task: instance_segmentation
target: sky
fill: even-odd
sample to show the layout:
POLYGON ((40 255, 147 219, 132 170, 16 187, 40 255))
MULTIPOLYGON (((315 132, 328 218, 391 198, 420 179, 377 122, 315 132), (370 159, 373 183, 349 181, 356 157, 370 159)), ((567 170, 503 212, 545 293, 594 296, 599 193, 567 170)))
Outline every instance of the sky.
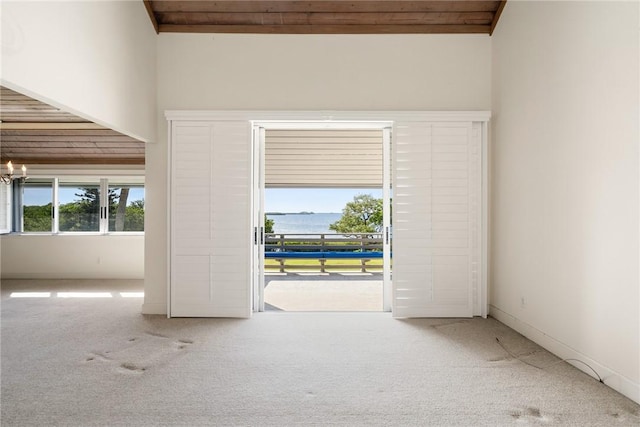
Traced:
MULTIPOLYGON (((377 198, 382 198, 382 189, 265 189, 265 212, 272 212, 293 213, 302 211, 320 213, 341 213, 347 202, 352 201, 357 194, 369 194, 377 198)), ((29 187, 24 200, 25 205, 45 205, 52 200, 52 188, 29 187)), ((61 205, 72 201, 77 198, 73 195, 80 190, 76 188, 61 188, 59 194, 61 205)), ((129 203, 135 200, 144 199, 144 189, 132 188, 128 199, 129 203)))
POLYGON ((382 198, 382 189, 265 189, 265 212, 271 212, 292 213, 304 211, 318 213, 341 213, 347 202, 352 201, 354 197, 359 194, 369 194, 377 198, 382 198))

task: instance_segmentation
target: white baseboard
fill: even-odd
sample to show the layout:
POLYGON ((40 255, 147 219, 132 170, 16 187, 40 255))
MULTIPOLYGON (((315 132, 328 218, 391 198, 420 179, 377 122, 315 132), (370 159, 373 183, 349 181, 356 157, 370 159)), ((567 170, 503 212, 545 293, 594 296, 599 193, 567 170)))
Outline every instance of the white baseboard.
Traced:
MULTIPOLYGON (((598 372, 604 383, 608 386, 636 402, 640 404, 640 384, 633 381, 583 354, 508 313, 490 304, 489 315, 528 338, 562 359, 576 359, 586 363, 598 372)), ((580 363, 567 361, 572 365, 591 376, 596 378, 595 374, 588 368, 580 363)))
POLYGON ((148 314, 167 315, 167 307, 166 303, 144 303, 142 306, 142 314, 148 314))

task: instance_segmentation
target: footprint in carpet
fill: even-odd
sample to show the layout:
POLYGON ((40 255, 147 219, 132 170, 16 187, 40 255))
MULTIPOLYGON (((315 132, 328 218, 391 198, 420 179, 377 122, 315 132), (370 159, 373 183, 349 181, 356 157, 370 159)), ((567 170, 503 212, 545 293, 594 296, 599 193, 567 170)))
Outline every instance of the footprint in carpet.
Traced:
POLYGON ((526 421, 530 421, 547 422, 551 420, 547 417, 543 416, 539 408, 533 407, 528 407, 523 410, 519 410, 510 412, 511 417, 519 421, 521 420, 526 421))
POLYGON ((125 362, 120 365, 120 369, 121 368, 127 373, 142 374, 146 369, 145 367, 141 367, 136 365, 132 363, 125 362))

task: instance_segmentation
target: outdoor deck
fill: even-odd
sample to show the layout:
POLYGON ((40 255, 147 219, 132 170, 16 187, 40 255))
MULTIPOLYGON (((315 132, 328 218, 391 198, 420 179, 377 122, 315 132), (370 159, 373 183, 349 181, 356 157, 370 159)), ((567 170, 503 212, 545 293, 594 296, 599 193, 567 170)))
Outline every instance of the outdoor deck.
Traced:
POLYGON ((383 307, 382 273, 360 273, 356 272, 330 273, 309 272, 305 273, 292 273, 266 272, 265 277, 265 311, 348 311, 352 312, 361 311, 382 311, 383 307))
POLYGON ((325 234, 285 234, 279 233, 265 235, 265 310, 276 311, 383 311, 382 269, 382 256, 383 242, 381 233, 325 234))

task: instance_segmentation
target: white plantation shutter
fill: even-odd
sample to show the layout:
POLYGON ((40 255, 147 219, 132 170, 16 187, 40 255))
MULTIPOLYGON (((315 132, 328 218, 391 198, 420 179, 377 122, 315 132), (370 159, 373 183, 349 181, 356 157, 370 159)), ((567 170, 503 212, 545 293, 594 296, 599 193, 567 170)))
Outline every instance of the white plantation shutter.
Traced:
MULTIPOLYGON (((486 286, 484 282, 484 199, 486 190, 482 167, 482 144, 486 136, 487 114, 446 113, 400 114, 394 121, 392 152, 393 247, 392 310, 395 317, 469 316, 486 314, 486 286)), ((267 115, 211 112, 207 114, 173 112, 171 121, 170 234, 170 316, 209 316, 248 317, 251 313, 251 291, 253 243, 253 219, 256 201, 251 200, 254 169, 252 163, 251 120, 273 120, 267 115)), ((314 153, 291 152, 291 159, 280 158, 282 167, 306 159, 303 176, 332 176, 330 166, 337 172, 350 169, 348 165, 324 161, 321 149, 314 153)), ((335 182, 353 186, 361 172, 348 179, 345 173, 335 182)), ((285 185, 292 175, 277 182, 273 176, 268 186, 285 185)), ((342 153, 346 155, 354 147, 344 147, 342 153)), ((375 183, 371 180, 358 185, 364 187, 375 183)), ((376 143, 378 155, 382 155, 381 144, 376 143)), ((314 186, 312 179, 302 185, 314 186)), ((298 144, 293 143, 288 148, 293 151, 298 144)))
POLYGON ((365 188, 381 188, 383 172, 382 145, 383 134, 381 129, 367 130, 340 129, 324 130, 267 130, 265 136, 265 184, 266 188, 327 187, 365 188))
POLYGON ((11 205, 12 189, 11 185, 3 184, 5 183, 0 182, 0 234, 10 233, 12 225, 11 222, 11 205))
POLYGON ((250 275, 251 257, 250 211, 251 175, 251 125, 245 121, 229 121, 203 122, 173 121, 171 135, 171 171, 170 194, 171 206, 170 313, 171 317, 249 317, 251 313, 250 275))
POLYGON ((481 147, 480 124, 451 122, 447 123, 408 122, 396 124, 393 147, 393 313, 395 317, 469 317, 477 313, 477 295, 481 271, 480 248, 481 234, 481 147))

